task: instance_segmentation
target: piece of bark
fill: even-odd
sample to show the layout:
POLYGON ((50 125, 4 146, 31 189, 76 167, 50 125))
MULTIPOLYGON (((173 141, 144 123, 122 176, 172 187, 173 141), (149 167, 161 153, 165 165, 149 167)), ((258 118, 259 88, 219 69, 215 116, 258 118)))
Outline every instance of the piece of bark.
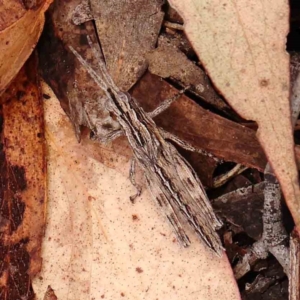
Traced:
POLYGON ((288 235, 283 224, 283 216, 281 206, 281 192, 279 184, 268 163, 264 173, 265 177, 263 213, 262 217, 263 225, 263 230, 261 238, 254 243, 247 251, 238 262, 234 268, 236 278, 240 278, 245 275, 258 260, 265 259, 270 252, 276 258, 283 268, 286 274, 290 274, 289 267, 289 255, 286 243, 288 235))
POLYGON ((280 264, 274 260, 268 260, 267 268, 266 270, 262 270, 254 280, 254 281, 250 283, 246 283, 246 287, 242 294, 242 300, 281 300, 288 299, 288 281, 286 277, 280 264))
POLYGON ((76 6, 72 13, 72 20, 75 25, 80 25, 85 22, 93 20, 93 16, 92 14, 90 5, 89 0, 82 0, 81 3, 76 6))
MULTIPOLYGON (((184 95, 177 99, 167 110, 155 118, 155 122, 164 129, 177 136, 181 139, 189 143, 196 148, 205 150, 224 160, 238 163, 261 170, 265 167, 266 161, 263 151, 258 142, 254 131, 210 112, 202 108, 193 101, 184 95)), ((137 100, 140 105, 148 112, 153 110, 164 100, 170 98, 179 92, 167 83, 156 76, 149 73, 146 73, 132 90, 132 94, 137 100)))
MULTIPOLYGON (((244 188, 252 185, 252 181, 251 181, 246 177, 244 175, 240 174, 231 180, 224 186, 216 190, 213 189, 211 192, 213 195, 215 194, 215 197, 213 196, 212 198, 215 198, 228 194, 237 190, 241 188, 244 188)), ((257 180, 259 181, 253 181, 258 183, 262 180, 257 180)), ((260 171, 255 170, 258 172, 260 171)))
POLYGON ((161 35, 158 41, 158 47, 147 55, 147 57, 149 64, 149 70, 151 73, 164 78, 170 78, 174 80, 184 87, 189 86, 189 91, 191 91, 200 97, 206 102, 221 111, 227 112, 232 110, 221 97, 217 94, 210 81, 206 73, 195 64, 187 58, 185 54, 181 52, 168 36, 166 35, 161 35))
POLYGON ((164 15, 161 7, 164 1, 160 0, 121 0, 104 0, 100 1, 96 0, 91 0, 91 10, 95 21, 98 34, 109 72, 114 81, 121 90, 126 91, 131 88, 146 70, 148 65, 145 57, 148 51, 154 49, 161 27, 164 15))
POLYGON ((229 223, 242 227, 245 232, 251 237, 257 241, 261 236, 263 227, 262 226, 262 216, 264 193, 263 195, 264 182, 245 188, 241 188, 237 190, 224 195, 213 200, 212 204, 215 210, 225 217, 229 223))
POLYGON ((291 86, 293 86, 298 76, 300 68, 300 53, 296 52, 292 52, 290 55, 290 69, 291 79, 290 77, 291 82, 291 86))
POLYGON ((34 293, 31 286, 31 278, 41 270, 41 243, 44 232, 46 189, 46 173, 44 139, 43 108, 37 73, 37 63, 34 55, 27 62, 1 98, 5 98, 4 103, 0 108, 1 131, 0 142, 0 230, 0 259, 1 263, 0 272, 0 298, 9 300, 24 299, 34 299, 34 293))

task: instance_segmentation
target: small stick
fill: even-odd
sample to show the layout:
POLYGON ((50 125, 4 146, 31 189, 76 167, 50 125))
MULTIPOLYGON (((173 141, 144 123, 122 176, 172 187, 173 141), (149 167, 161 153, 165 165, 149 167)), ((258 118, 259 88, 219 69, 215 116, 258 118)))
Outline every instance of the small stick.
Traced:
POLYGON ((215 188, 219 187, 223 185, 232 178, 237 175, 242 173, 243 172, 248 168, 240 164, 237 164, 236 166, 231 169, 231 170, 226 173, 221 175, 214 178, 213 183, 213 187, 215 188))
POLYGON ((182 31, 184 30, 184 26, 181 24, 170 22, 168 21, 164 21, 163 25, 168 28, 169 28, 177 30, 182 31))
POLYGON ((292 234, 290 238, 290 273, 288 277, 289 277, 289 300, 299 300, 300 298, 300 288, 299 284, 300 284, 299 280, 300 276, 300 241, 298 236, 293 234, 292 234))

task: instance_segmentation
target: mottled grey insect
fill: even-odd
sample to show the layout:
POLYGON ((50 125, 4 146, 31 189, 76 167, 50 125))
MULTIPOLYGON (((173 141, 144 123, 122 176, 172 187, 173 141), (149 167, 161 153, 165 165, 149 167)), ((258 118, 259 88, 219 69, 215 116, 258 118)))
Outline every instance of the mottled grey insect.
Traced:
MULTIPOLYGON (((182 225, 183 218, 192 226, 198 235, 205 244, 219 255, 221 255, 223 248, 219 237, 216 231, 222 224, 215 214, 204 189, 198 177, 189 164, 178 152, 174 146, 167 141, 171 136, 157 126, 151 118, 170 105, 170 101, 165 103, 153 113, 148 114, 137 104, 136 100, 127 93, 121 91, 115 84, 109 74, 104 63, 88 37, 89 44, 92 48, 94 54, 99 60, 99 64, 101 75, 97 74, 91 67, 78 53, 74 48, 70 47, 71 50, 98 85, 105 93, 108 99, 107 104, 107 109, 115 115, 120 125, 122 133, 126 136, 131 147, 134 155, 132 167, 130 171, 133 183, 138 189, 138 196, 140 193, 140 188, 135 182, 133 176, 135 161, 144 170, 145 177, 152 195, 155 200, 159 205, 169 221, 172 225, 179 240, 184 247, 190 246, 190 241, 182 225)), ((120 132, 114 132, 110 137, 114 137, 120 134, 120 132)))

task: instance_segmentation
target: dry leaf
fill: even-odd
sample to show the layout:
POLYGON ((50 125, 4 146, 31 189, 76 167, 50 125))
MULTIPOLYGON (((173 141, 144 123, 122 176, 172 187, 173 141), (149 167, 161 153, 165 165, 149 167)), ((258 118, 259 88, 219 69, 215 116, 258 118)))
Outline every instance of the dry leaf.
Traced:
MULTIPOLYGON (((239 163, 262 170, 266 163, 266 159, 255 135, 255 131, 231 121, 202 108, 193 101, 184 95, 177 99, 167 110, 155 118, 155 121, 159 126, 191 144, 196 148, 206 150, 227 161, 231 161, 239 163)), ((152 111, 164 100, 173 97, 178 91, 170 85, 156 76, 146 73, 136 85, 133 89, 132 94, 146 111, 152 111)))
POLYGON ((1 16, 0 21, 0 54, 1 52, 0 61, 0 96, 7 87, 11 81, 16 75, 32 52, 38 40, 44 25, 44 13, 52 2, 52 0, 46 0, 40 3, 40 0, 38 6, 27 9, 17 0, 6 0, 0 4, 0 12, 1 16))
POLYGON ((26 8, 24 6, 20 1, 16 0, 4 0, 1 2, 0 9, 0 32, 4 29, 8 27, 12 24, 19 20, 26 12, 26 8))
POLYGON ((251 185, 245 188, 236 189, 235 191, 225 194, 213 200, 213 206, 216 212, 221 211, 223 216, 226 218, 229 223, 242 227, 246 234, 257 241, 261 237, 263 229, 262 217, 263 205, 264 200, 263 193, 264 183, 260 183, 256 185, 251 185))
POLYGON ((148 1, 142 0, 128 0, 124 1, 116 0, 91 0, 91 7, 100 41, 110 75, 114 80, 120 89, 126 91, 131 88, 147 69, 146 53, 155 47, 160 30, 164 15, 161 7, 164 1, 160 0, 152 0, 148 1))
POLYGON ((187 58, 185 54, 181 52, 173 41, 168 35, 164 34, 159 37, 158 43, 158 47, 147 55, 147 57, 149 64, 149 70, 151 73, 164 78, 170 77, 174 80, 179 81, 182 86, 189 86, 189 90, 199 96, 206 102, 224 112, 232 110, 219 96, 209 81, 208 77, 203 70, 187 58))
POLYGON ((0 248, 0 259, 1 263, 0 272, 1 276, 0 285, 0 298, 8 300, 25 299, 34 299, 34 294, 31 285, 31 278, 39 272, 41 267, 41 244, 44 232, 45 210, 46 170, 44 144, 43 109, 37 74, 37 65, 35 57, 31 57, 0 99, 5 98, 5 103, 1 105, 0 110, 1 129, 0 148, 0 248))
POLYGON ((289 99, 290 86, 289 79, 289 57, 285 50, 286 38, 289 28, 289 5, 287 0, 266 1, 244 0, 232 2, 224 0, 222 1, 170 0, 170 4, 180 13, 185 22, 185 31, 201 61, 205 67, 215 85, 236 111, 244 118, 257 121, 259 128, 257 134, 258 138, 264 149, 280 183, 288 205, 296 225, 296 227, 300 226, 300 192, 298 182, 298 173, 296 168, 294 150, 289 99))
POLYGON ((48 146, 49 202, 47 228, 43 251, 43 269, 40 279, 35 279, 34 288, 40 300, 50 284, 59 299, 118 299, 124 297, 128 299, 186 299, 187 295, 189 299, 241 299, 226 256, 218 258, 201 244, 191 231, 192 247, 182 248, 176 240, 171 228, 146 190, 133 206, 128 197, 136 192, 131 185, 128 176, 129 160, 118 154, 112 152, 110 147, 100 147, 94 149, 96 153, 114 160, 116 169, 112 169, 96 160, 84 146, 78 144, 74 136, 72 127, 54 95, 44 87, 44 92, 52 97, 45 101, 46 135, 48 146))

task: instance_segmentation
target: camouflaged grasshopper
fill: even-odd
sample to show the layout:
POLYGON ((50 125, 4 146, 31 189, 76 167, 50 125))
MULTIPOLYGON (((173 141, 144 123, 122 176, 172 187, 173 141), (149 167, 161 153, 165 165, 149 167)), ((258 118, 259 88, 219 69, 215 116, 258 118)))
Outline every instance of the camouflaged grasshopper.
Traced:
MULTIPOLYGON (((121 127, 121 131, 117 131, 111 134, 109 138, 114 138, 122 133, 126 136, 134 154, 130 175, 133 184, 137 187, 139 196, 141 189, 135 182, 133 177, 135 162, 143 169, 148 186, 154 199, 159 205, 174 229, 179 241, 185 247, 190 246, 190 240, 185 231, 182 225, 183 217, 194 229, 202 241, 217 254, 221 255, 223 248, 219 237, 216 231, 222 224, 215 214, 204 189, 197 175, 187 161, 181 156, 173 145, 166 140, 172 138, 172 136, 156 126, 152 118, 170 105, 171 101, 167 101, 160 107, 153 112, 148 114, 137 104, 136 100, 127 93, 120 91, 111 78, 102 59, 88 36, 88 41, 92 49, 93 53, 99 60, 99 67, 101 72, 101 76, 94 71, 91 67, 78 53, 74 48, 70 47, 71 50, 97 84, 105 93, 108 99, 107 104, 107 109, 115 115, 121 127)), ((183 144, 173 137, 174 141, 182 145, 183 144)))

